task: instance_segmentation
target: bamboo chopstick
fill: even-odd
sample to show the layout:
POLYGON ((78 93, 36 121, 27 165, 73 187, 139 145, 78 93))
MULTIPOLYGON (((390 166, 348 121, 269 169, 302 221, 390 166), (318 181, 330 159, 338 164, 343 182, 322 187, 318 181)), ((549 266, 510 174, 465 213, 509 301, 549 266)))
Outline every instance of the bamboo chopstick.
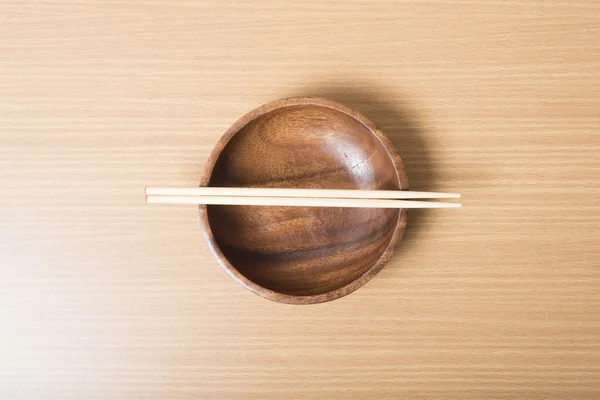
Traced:
POLYGON ((329 198, 378 199, 431 199, 460 198, 460 194, 447 193, 406 191, 394 190, 353 190, 331 189, 308 189, 286 188, 255 188, 233 187, 209 187, 187 188, 170 188, 148 187, 144 190, 146 195, 177 196, 203 196, 268 197, 329 198))
POLYGON ((150 194, 146 196, 146 202, 150 203, 173 204, 195 204, 218 205, 240 205, 273 206, 296 206, 319 207, 342 207, 365 208, 454 208, 461 207, 461 204, 455 203, 431 202, 398 200, 376 199, 334 198, 302 197, 270 197, 248 196, 208 196, 158 195, 150 194))

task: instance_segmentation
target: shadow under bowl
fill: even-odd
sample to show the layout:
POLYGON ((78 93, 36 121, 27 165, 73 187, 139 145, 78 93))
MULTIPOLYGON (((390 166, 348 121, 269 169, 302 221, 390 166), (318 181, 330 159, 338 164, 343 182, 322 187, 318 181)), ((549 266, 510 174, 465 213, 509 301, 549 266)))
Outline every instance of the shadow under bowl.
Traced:
MULTIPOLYGON (((201 223, 206 240, 216 259, 235 280, 248 289, 268 299, 284 303, 301 304, 319 303, 345 296, 366 283, 387 263, 403 233, 406 223, 406 209, 253 206, 212 206, 200 205, 201 223)), ((355 110, 330 100, 304 97, 283 99, 262 106, 248 113, 235 123, 218 142, 208 161, 200 186, 354 189, 373 190, 408 190, 408 181, 403 164, 392 143, 370 120, 355 110)))

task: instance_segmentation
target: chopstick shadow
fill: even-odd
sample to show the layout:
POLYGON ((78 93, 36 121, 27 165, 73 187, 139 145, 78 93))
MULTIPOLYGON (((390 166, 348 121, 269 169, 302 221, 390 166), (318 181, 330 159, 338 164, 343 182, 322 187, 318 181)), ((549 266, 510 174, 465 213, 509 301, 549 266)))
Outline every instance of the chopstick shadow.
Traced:
MULTIPOLYGON (((332 86, 327 84, 301 88, 291 94, 295 96, 315 96, 327 98, 349 106, 360 111, 375 123, 395 144, 405 165, 411 190, 422 191, 435 191, 436 181, 435 167, 425 142, 423 130, 414 111, 410 110, 408 106, 398 99, 397 94, 392 93, 388 90, 375 90, 372 85, 359 86, 354 83, 347 85, 332 86)), ((424 227, 429 221, 429 210, 412 209, 408 213, 408 223, 403 237, 396 250, 396 254, 411 248, 411 243, 419 239, 422 234, 424 227)))

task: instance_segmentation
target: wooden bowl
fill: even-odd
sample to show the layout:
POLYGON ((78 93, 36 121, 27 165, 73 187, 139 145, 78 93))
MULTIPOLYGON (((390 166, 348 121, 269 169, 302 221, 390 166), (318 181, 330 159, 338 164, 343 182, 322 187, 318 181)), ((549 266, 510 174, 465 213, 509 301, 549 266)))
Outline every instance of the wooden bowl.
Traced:
MULTIPOLYGON (((212 206, 200 205, 202 228, 210 249, 223 268, 242 286, 268 299, 284 303, 303 304, 326 302, 347 295, 366 283, 387 263, 403 233, 406 223, 406 210, 354 208, 244 206, 212 206)), ((359 189, 408 190, 408 181, 403 164, 392 143, 371 121, 357 111, 335 102, 320 98, 288 98, 266 104, 248 113, 235 123, 219 141, 209 158, 200 186, 359 189)))

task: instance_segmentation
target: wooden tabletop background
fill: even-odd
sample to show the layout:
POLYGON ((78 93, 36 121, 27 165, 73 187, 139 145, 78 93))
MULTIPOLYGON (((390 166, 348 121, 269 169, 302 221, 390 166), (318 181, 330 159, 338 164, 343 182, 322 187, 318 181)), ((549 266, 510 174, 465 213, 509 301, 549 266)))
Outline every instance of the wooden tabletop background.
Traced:
POLYGON ((0 393, 4 399, 156 399, 433 398, 456 399, 507 398, 600 398, 600 3, 596 1, 358 1, 196 1, 186 0, 30 1, 4 0, 0 5, 0 393), (146 206, 142 193, 145 185, 196 186, 208 154, 223 132, 245 112, 270 100, 297 95, 321 95, 357 108, 371 118, 392 138, 405 162, 412 189, 462 192, 464 209, 410 212, 407 232, 389 266, 362 288, 345 298, 311 307, 276 304, 250 293, 233 281, 214 260, 202 238, 196 206, 146 206))

